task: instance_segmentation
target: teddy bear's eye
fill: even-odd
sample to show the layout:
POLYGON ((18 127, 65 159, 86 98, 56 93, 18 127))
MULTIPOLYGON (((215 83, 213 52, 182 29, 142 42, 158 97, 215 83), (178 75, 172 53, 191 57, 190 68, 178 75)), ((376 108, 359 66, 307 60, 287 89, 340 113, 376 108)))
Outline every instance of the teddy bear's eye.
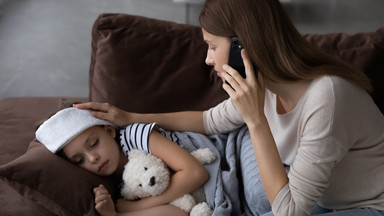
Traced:
POLYGON ((144 170, 147 171, 149 169, 146 167, 144 167, 144 170))
POLYGON ((137 185, 140 187, 142 187, 142 184, 137 185))

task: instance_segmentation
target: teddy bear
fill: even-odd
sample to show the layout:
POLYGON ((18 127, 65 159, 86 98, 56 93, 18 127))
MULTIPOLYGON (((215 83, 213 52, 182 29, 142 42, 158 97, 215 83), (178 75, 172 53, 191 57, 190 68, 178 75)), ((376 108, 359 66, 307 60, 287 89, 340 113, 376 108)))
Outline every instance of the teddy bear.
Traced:
MULTIPOLYGON (((132 150, 128 155, 129 162, 125 165, 122 177, 124 185, 121 190, 121 195, 126 199, 131 200, 135 200, 151 196, 155 196, 160 194, 166 190, 169 184, 171 172, 164 162, 159 158, 142 150, 132 150)), ((208 216, 212 215, 212 210, 205 201, 205 195, 204 190, 202 187, 190 194, 186 194, 183 196, 172 201, 170 204, 182 209, 187 212, 192 216, 208 216)), ((203 164, 210 164, 215 160, 215 156, 209 148, 203 148, 190 152, 194 157, 203 164)))

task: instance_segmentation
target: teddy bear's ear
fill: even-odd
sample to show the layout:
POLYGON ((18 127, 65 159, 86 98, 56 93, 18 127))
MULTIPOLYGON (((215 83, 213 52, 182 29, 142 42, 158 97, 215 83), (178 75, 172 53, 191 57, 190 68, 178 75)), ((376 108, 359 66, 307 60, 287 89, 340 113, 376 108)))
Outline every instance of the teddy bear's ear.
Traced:
POLYGON ((137 149, 133 150, 128 154, 128 157, 131 161, 131 159, 144 156, 148 154, 146 151, 142 150, 135 150, 137 149))

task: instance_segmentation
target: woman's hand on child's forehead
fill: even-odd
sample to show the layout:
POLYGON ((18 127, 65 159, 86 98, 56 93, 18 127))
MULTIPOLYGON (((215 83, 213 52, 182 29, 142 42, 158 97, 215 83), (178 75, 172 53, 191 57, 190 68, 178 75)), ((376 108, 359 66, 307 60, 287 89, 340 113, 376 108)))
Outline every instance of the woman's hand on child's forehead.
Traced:
POLYGON ((89 103, 75 104, 73 105, 75 108, 92 110, 92 115, 97 118, 108 121, 118 126, 122 127, 127 125, 131 123, 133 123, 130 116, 131 116, 130 113, 124 111, 108 103, 88 102, 89 103))

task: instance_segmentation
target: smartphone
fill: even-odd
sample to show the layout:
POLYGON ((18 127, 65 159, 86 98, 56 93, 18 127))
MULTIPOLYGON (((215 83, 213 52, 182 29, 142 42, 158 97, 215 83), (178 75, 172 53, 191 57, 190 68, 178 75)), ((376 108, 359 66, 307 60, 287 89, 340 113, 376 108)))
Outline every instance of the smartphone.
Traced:
MULTIPOLYGON (((245 67, 243 63, 243 60, 241 56, 241 51, 243 48, 243 46, 238 37, 232 37, 231 42, 229 55, 228 64, 230 66, 236 70, 237 70, 240 75, 244 78, 246 78, 245 67)), ((253 64, 253 68, 256 75, 257 76, 258 69, 259 68, 254 65, 253 64)))
POLYGON ((239 38, 235 37, 232 37, 231 42, 229 55, 228 64, 230 66, 234 69, 244 78, 246 78, 245 68, 241 55, 241 51, 243 48, 243 46, 240 41, 239 38))

